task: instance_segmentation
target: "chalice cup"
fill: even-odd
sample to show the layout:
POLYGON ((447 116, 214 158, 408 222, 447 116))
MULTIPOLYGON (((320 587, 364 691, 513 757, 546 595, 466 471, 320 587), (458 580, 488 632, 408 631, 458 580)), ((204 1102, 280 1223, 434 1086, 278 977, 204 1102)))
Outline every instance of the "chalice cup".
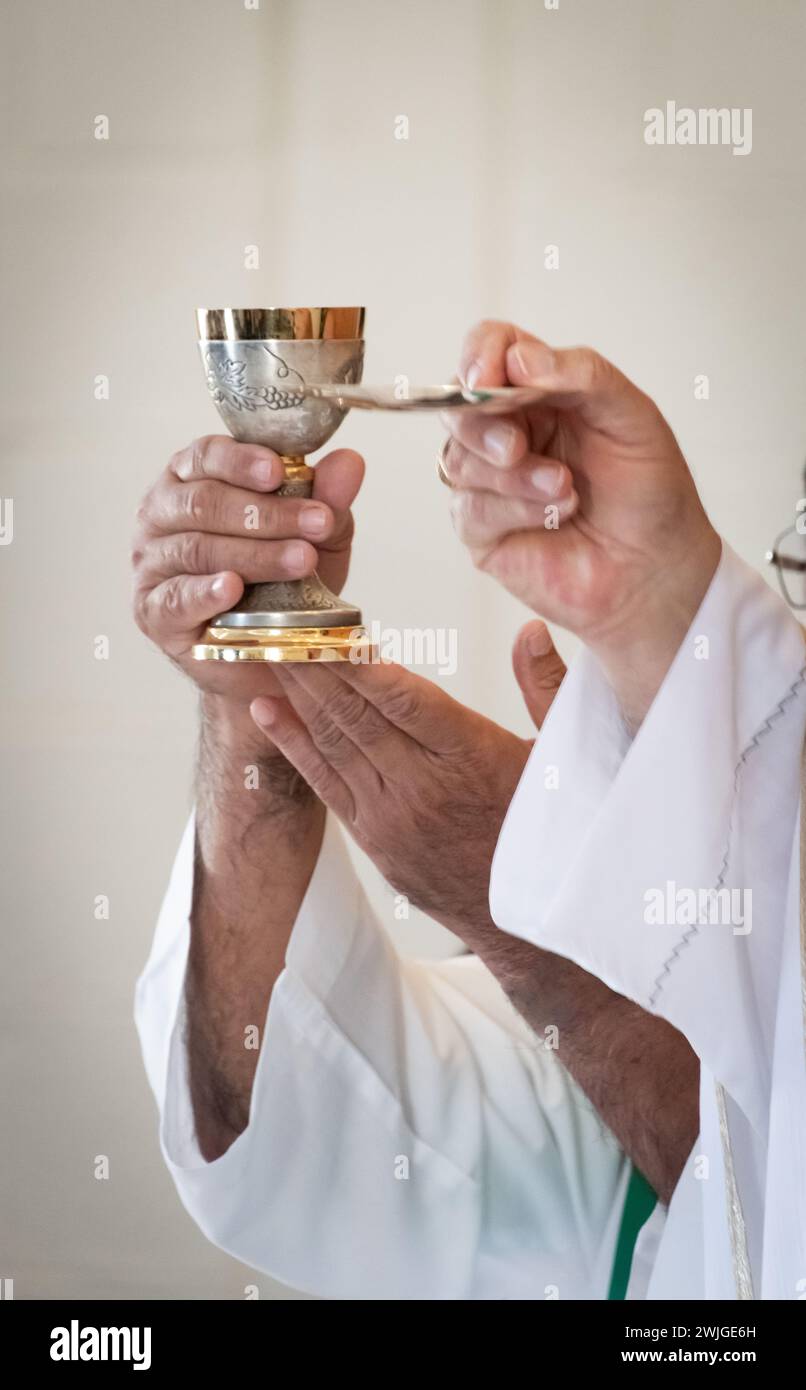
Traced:
MULTIPOLYGON (((236 440, 270 447, 282 457, 286 476, 276 495, 311 497, 314 471, 305 459, 329 440, 348 411, 335 400, 310 398, 304 391, 310 385, 339 386, 359 383, 362 377, 364 308, 197 309, 199 347, 209 392, 227 429, 236 440)), ((316 573, 304 579, 250 584, 236 608, 216 617, 192 652, 197 660, 254 661, 344 660, 369 645, 360 610, 331 592, 316 573)))

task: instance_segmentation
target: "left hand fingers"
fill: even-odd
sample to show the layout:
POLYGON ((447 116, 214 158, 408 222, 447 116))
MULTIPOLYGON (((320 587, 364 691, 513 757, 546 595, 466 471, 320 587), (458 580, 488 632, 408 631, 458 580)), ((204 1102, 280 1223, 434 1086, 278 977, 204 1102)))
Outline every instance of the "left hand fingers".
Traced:
POLYGON ((565 464, 548 457, 527 453, 519 465, 511 470, 493 465, 452 438, 442 455, 443 469, 452 487, 492 492, 507 496, 547 502, 557 502, 563 497, 569 496, 573 490, 573 476, 565 464))
POLYGON ((437 754, 451 753, 455 748, 457 731, 464 730, 466 710, 432 682, 390 661, 335 663, 332 669, 334 676, 360 693, 386 719, 390 734, 397 730, 405 739, 405 748, 409 754, 418 747, 437 754))
POLYGON ((458 489, 451 493, 451 515, 455 529, 461 541, 472 548, 489 546, 511 532, 530 531, 549 532, 568 519, 576 510, 578 499, 575 490, 558 501, 530 501, 520 498, 503 497, 492 492, 458 489))
POLYGON ((498 469, 506 470, 520 465, 528 453, 543 453, 556 429, 556 411, 551 408, 532 407, 528 412, 520 411, 502 415, 492 415, 478 411, 458 409, 442 412, 441 421, 454 440, 498 469))
POLYGON ((506 359, 509 348, 521 339, 530 336, 511 323, 492 320, 483 320, 475 325, 466 335, 460 354, 459 374, 461 381, 471 388, 480 385, 495 387, 507 385, 506 359))
POLYGON ((395 744, 395 732, 381 714, 358 693, 339 681, 327 663, 305 664, 290 664, 278 666, 277 675, 289 700, 306 727, 317 749, 357 796, 377 795, 384 781, 378 766, 388 766, 401 751, 395 744))

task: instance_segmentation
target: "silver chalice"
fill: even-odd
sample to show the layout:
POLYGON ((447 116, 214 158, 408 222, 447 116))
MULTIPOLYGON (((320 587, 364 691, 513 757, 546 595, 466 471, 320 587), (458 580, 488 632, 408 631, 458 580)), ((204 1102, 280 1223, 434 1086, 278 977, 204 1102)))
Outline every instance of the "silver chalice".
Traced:
MULTIPOLYGON (((323 446, 336 430, 349 409, 336 400, 318 399, 307 394, 310 385, 350 386, 359 383, 362 377, 364 308, 197 309, 199 348, 210 394, 225 425, 236 440, 268 446, 283 457, 286 477, 277 495, 310 497, 314 472, 305 457, 323 446)), ((299 580, 258 583, 247 587, 237 608, 216 617, 192 652, 196 659, 235 661, 292 661, 349 659, 351 653, 368 645, 360 610, 331 592, 316 574, 299 580)))

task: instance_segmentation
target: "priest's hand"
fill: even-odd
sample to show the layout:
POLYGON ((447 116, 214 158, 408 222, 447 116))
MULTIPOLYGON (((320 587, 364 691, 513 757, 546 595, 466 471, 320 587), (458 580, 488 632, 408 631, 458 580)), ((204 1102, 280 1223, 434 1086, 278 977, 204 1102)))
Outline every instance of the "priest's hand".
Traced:
POLYGON ((243 1019, 264 1019, 273 984, 283 968, 287 942, 319 853, 325 813, 297 773, 257 729, 248 711, 252 698, 280 690, 269 664, 196 662, 190 650, 210 620, 239 601, 246 583, 301 578, 318 568, 325 582, 338 591, 347 576, 353 527, 350 509, 363 477, 363 460, 350 450, 336 449, 317 465, 312 499, 276 496, 285 474, 281 460, 273 451, 218 435, 199 439, 173 457, 140 506, 133 548, 135 618, 143 632, 195 683, 202 693, 197 786, 195 872, 186 986, 188 1069, 197 1136, 203 1155, 211 1160, 222 1154, 246 1125, 258 1052, 243 1047, 243 1019))
POLYGON ((545 393, 537 406, 503 418, 453 411, 444 418, 451 434, 443 465, 454 490, 451 499, 455 526, 475 563, 544 617, 573 631, 597 654, 613 684, 628 722, 637 726, 651 702, 701 602, 720 558, 720 541, 706 515, 675 437, 655 404, 610 363, 589 348, 553 349, 511 323, 483 322, 470 332, 463 349, 459 375, 471 386, 533 385, 545 393))
MULTIPOLYGON (((457 702, 432 683, 396 665, 342 663, 283 665, 277 673, 287 699, 257 699, 251 707, 255 721, 350 832, 388 881, 415 904, 481 950, 481 935, 495 932, 488 910, 488 888, 491 862, 500 826, 532 744, 457 702)), ((543 623, 532 620, 519 635, 513 651, 513 665, 532 718, 539 727, 566 670, 543 623)))
POLYGON ((312 499, 276 496, 285 474, 279 455, 258 445, 240 443, 224 435, 198 439, 174 455, 139 507, 132 557, 134 576, 134 615, 140 629, 202 689, 210 706, 224 702, 228 721, 237 716, 252 735, 255 731, 248 713, 249 701, 259 694, 278 690, 272 670, 267 663, 232 664, 194 661, 190 650, 212 618, 237 604, 246 583, 303 578, 318 568, 325 583, 338 593, 347 576, 353 528, 350 509, 362 481, 364 466, 360 455, 348 449, 335 449, 316 466, 312 499))
MULTIPOLYGON (((488 911, 488 879, 500 826, 531 745, 459 704, 434 685, 394 665, 335 664, 281 667, 280 678, 288 699, 260 698, 251 705, 254 719, 329 808, 334 811, 391 884, 460 937, 484 961, 538 1036, 549 1024, 559 1030, 560 1057, 616 1137, 664 1201, 669 1199, 697 1132, 698 1065, 689 1043, 664 1020, 649 1014, 570 961, 506 934, 494 926, 488 911)), ((533 720, 539 728, 565 672, 543 624, 533 621, 518 635, 513 657, 516 674, 533 720)))

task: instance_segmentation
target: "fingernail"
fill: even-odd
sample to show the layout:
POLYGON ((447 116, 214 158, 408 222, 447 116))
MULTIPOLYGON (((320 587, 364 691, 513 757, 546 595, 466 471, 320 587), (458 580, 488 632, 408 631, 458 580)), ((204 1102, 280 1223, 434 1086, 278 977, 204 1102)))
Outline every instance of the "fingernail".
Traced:
POLYGON ((300 514, 300 525, 302 530, 311 535, 320 535, 325 531, 328 521, 328 514, 323 507, 315 505, 302 507, 300 514))
POLYGON ((550 652, 552 645, 550 634, 547 628, 543 625, 533 630, 529 635, 527 639, 527 649, 530 655, 534 658, 539 658, 545 656, 550 652))
POLYGON ((563 485, 565 477, 565 470, 562 464, 540 464, 532 471, 531 480, 534 487, 542 494, 550 498, 556 496, 560 491, 563 485))
POLYGON ((286 569, 290 572, 298 572, 304 570, 306 563, 306 553, 302 545, 295 543, 291 543, 285 547, 283 554, 283 561, 286 569))
POLYGON ((224 573, 215 577, 210 585, 210 589, 213 596, 217 597, 222 595, 227 585, 227 577, 224 573))
POLYGON ((464 374, 463 380, 466 387, 473 389, 480 380, 482 373, 482 365, 475 361, 469 365, 464 374))
POLYGON ((505 464, 514 460, 515 448, 520 436, 518 429, 511 424, 499 423, 486 430, 483 436, 483 445, 485 450, 491 457, 491 461, 500 464, 505 464))
POLYGON ((255 482, 264 485, 268 485, 272 482, 274 475, 274 464, 272 460, 265 458, 261 458, 252 462, 250 466, 250 475, 255 482))
POLYGON ((273 703, 269 700, 261 697, 254 700, 250 707, 250 711, 256 723, 264 727, 272 725, 275 721, 275 709, 273 703))
POLYGON ((515 346, 513 356, 521 372, 534 381, 551 375, 555 366, 555 357, 553 352, 546 344, 526 342, 520 342, 515 346))

